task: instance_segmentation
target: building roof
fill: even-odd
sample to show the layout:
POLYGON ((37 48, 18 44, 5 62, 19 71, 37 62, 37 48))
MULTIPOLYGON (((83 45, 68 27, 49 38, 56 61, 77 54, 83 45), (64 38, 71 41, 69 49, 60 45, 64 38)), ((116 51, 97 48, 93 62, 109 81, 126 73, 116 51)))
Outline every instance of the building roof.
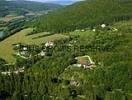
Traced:
POLYGON ((104 28, 106 27, 106 24, 102 24, 101 27, 104 28))
POLYGON ((45 46, 48 47, 50 46, 50 47, 54 46, 54 42, 50 41, 48 42, 47 43, 46 41, 45 46))

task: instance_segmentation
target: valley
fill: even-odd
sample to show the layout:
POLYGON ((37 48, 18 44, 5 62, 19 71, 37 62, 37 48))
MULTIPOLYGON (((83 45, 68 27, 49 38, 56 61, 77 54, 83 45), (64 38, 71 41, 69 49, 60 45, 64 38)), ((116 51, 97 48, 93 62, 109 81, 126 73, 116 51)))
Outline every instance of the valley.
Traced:
POLYGON ((37 34, 31 35, 26 35, 32 32, 34 30, 31 28, 26 28, 28 29, 24 29, 17 33, 9 37, 1 42, 0 43, 0 57, 4 59, 10 63, 14 63, 15 62, 15 58, 13 56, 14 52, 15 53, 13 49, 13 44, 22 43, 32 45, 30 44, 35 45, 39 45, 43 43, 46 43, 48 41, 53 41, 69 37, 64 35, 59 34, 55 34, 48 36, 40 38, 34 39, 33 38, 40 36, 42 35, 40 34, 49 34, 45 32, 37 34))
POLYGON ((132 0, 88 0, 80 1, 76 2, 71 5, 62 5, 28 1, 22 0, 18 1, 18 0, 8 2, 4 0, 0 1, 0 11, 3 13, 0 13, 0 48, 0 100, 132 100, 132 15, 131 11, 132 9, 132 0))

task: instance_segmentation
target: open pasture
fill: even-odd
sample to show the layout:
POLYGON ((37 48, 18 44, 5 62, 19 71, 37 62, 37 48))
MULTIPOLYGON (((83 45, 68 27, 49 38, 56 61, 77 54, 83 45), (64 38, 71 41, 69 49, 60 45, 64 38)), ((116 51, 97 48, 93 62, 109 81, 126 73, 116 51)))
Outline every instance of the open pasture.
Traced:
POLYGON ((34 39, 32 39, 41 35, 48 34, 50 34, 45 32, 32 35, 26 35, 32 32, 33 30, 32 28, 28 28, 26 29, 25 29, 11 36, 0 42, 0 58, 2 58, 6 60, 7 62, 11 63, 15 62, 15 58, 13 56, 14 52, 15 53, 13 49, 13 44, 20 43, 30 44, 28 45, 33 44, 38 45, 44 43, 48 41, 52 41, 60 39, 67 38, 68 36, 60 34, 55 34, 48 36, 34 39))

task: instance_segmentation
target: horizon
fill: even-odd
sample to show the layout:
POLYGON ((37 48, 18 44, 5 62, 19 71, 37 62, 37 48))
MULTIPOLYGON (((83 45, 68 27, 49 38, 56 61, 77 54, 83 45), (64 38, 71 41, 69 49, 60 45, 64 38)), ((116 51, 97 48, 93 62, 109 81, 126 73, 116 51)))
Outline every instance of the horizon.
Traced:
MULTIPOLYGON (((23 0, 24 1, 32 1, 46 3, 50 3, 64 5, 68 5, 81 1, 85 1, 83 0, 23 0)), ((8 1, 16 1, 14 0, 5 0, 8 1)), ((18 1, 20 1, 18 0, 16 0, 18 1)), ((22 0, 20 0, 21 2, 22 0)))

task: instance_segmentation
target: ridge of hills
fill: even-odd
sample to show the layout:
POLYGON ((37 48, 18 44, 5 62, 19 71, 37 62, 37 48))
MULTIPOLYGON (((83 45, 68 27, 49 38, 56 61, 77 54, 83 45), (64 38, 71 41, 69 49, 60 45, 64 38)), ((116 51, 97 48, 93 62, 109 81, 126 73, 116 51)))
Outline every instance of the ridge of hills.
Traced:
POLYGON ((1 17, 4 16, 12 14, 20 15, 24 15, 30 12, 37 12, 49 10, 53 10, 63 7, 60 5, 48 3, 44 3, 29 1, 22 1, 24 0, 18 1, 10 1, 0 0, 0 13, 1 11, 0 15, 1 17))
POLYGON ((36 27, 38 32, 43 31, 61 32, 72 31, 76 29, 80 29, 90 27, 96 26, 96 25, 104 23, 109 24, 123 20, 128 20, 132 18, 132 12, 131 14, 132 5, 132 1, 130 0, 87 0, 85 1, 79 2, 59 10, 46 16, 42 16, 31 24, 31 26, 36 27), (35 25, 32 25, 33 24, 35 25))

